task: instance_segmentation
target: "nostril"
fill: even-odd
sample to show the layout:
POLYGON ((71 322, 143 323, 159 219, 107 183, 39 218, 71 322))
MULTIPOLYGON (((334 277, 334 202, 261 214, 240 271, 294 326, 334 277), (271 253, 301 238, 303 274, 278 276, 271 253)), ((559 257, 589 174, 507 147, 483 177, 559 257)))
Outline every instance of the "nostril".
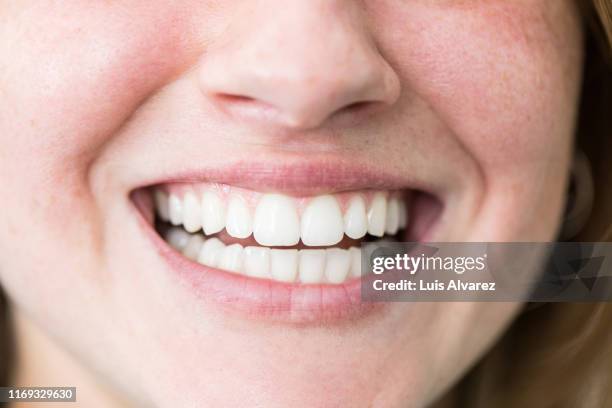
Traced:
POLYGON ((330 116, 335 117, 341 122, 352 123, 365 119, 376 112, 385 107, 386 104, 375 101, 358 101, 346 105, 338 109, 330 116))
POLYGON ((357 113, 364 110, 369 109, 375 104, 374 102, 364 101, 358 101, 360 102, 355 102, 348 105, 342 108, 340 108, 337 112, 357 113))
POLYGON ((219 107, 223 110, 238 117, 258 119, 275 117, 279 115, 278 109, 273 105, 263 100, 253 97, 245 95, 225 93, 214 93, 214 99, 219 107))
POLYGON ((251 103, 256 102, 256 99, 248 96, 222 93, 218 93, 217 95, 216 93, 216 97, 220 102, 229 103, 240 103, 238 104, 247 103, 251 103))
POLYGON ((288 97, 281 102, 282 110, 276 105, 263 99, 244 94, 221 92, 216 92, 211 95, 217 106, 223 111, 237 118, 248 119, 258 121, 271 121, 295 128, 310 128, 317 127, 327 120, 332 119, 333 123, 341 125, 353 125, 368 117, 384 107, 385 103, 373 100, 359 100, 340 106, 335 109, 331 108, 332 103, 326 104, 324 98, 306 98, 296 101, 288 97))

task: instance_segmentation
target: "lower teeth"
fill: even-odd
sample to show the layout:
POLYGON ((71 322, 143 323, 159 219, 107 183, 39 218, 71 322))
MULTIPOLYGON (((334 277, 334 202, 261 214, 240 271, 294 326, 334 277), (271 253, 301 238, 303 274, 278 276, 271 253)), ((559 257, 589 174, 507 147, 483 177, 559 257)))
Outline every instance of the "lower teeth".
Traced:
POLYGON ((355 246, 345 249, 336 247, 323 249, 278 249, 259 246, 243 246, 237 243, 227 245, 215 237, 206 237, 201 234, 191 234, 179 227, 169 227, 163 235, 167 243, 175 249, 191 260, 212 268, 218 268, 229 272, 252 277, 291 283, 298 282, 304 284, 339 284, 361 276, 361 249, 355 246))

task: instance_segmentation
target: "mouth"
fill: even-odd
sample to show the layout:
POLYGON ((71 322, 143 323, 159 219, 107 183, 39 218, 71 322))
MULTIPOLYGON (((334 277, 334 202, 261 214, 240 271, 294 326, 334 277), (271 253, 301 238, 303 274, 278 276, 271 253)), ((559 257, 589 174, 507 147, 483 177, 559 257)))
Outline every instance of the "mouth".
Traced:
POLYGON ((159 252, 171 267, 203 300, 212 300, 226 308, 259 317, 265 316, 290 321, 318 321, 365 314, 376 306, 362 303, 360 297, 362 281, 370 277, 362 267, 360 244, 375 241, 425 241, 434 229, 443 207, 440 199, 431 193, 412 188, 398 188, 397 183, 388 183, 389 188, 383 188, 385 183, 368 176, 326 177, 324 184, 311 170, 311 178, 300 169, 274 171, 274 181, 252 176, 250 184, 241 178, 233 179, 217 177, 211 171, 204 177, 191 175, 148 185, 135 190, 132 195, 148 233, 153 239, 159 252))

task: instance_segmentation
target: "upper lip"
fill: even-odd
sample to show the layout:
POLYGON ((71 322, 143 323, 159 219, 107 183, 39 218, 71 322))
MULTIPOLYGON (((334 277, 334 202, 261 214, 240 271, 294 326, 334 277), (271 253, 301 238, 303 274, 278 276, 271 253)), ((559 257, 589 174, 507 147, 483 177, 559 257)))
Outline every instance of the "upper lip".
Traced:
POLYGON ((392 173, 377 166, 354 163, 347 159, 271 162, 267 161, 241 161, 229 163, 221 167, 198 167, 180 170, 171 174, 157 176, 145 182, 144 186, 174 183, 197 183, 208 182, 225 184, 261 192, 277 192, 299 196, 307 196, 326 193, 368 189, 391 190, 410 189, 423 191, 442 199, 449 193, 443 187, 410 175, 392 173))

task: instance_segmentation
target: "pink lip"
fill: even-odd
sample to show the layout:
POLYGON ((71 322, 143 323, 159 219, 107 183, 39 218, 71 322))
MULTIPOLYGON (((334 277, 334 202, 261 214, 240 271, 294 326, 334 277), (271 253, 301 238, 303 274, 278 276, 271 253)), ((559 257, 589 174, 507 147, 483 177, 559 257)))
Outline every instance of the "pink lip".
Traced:
POLYGON ((204 266, 190 261, 177 252, 170 249, 162 241, 157 247, 160 254, 170 266, 195 294, 199 298, 204 301, 212 301, 226 312, 238 314, 251 319, 268 319, 273 321, 297 323, 330 323, 335 321, 362 317, 382 308, 383 304, 361 303, 361 285, 358 279, 342 285, 304 285, 290 284, 269 280, 251 278, 204 266))
POLYGON ((405 175, 399 176, 375 167, 352 163, 347 159, 340 158, 303 161, 292 161, 285 158, 274 163, 253 161, 243 162, 238 162, 222 167, 199 168, 191 170, 180 171, 171 175, 159 177, 146 181, 141 185, 151 185, 167 183, 191 183, 212 182, 226 184, 262 192, 271 191, 304 196, 323 193, 365 189, 384 189, 393 190, 410 188, 426 192, 442 197, 446 195, 442 187, 433 185, 424 180, 405 175))
MULTIPOLYGON (((381 312, 387 305, 383 303, 366 303, 361 300, 362 279, 375 279, 370 275, 338 285, 307 285, 252 278, 201 265, 186 258, 168 245, 152 227, 153 216, 149 193, 143 188, 134 191, 132 197, 138 209, 139 221, 145 233, 152 241, 157 252, 169 268, 192 294, 203 302, 212 303, 226 312, 238 314, 243 317, 293 323, 321 323, 353 320, 381 312)), ((209 169, 205 171, 187 172, 160 180, 153 180, 147 185, 182 182, 218 182, 262 191, 271 190, 303 195, 334 191, 370 188, 390 189, 417 188, 424 185, 414 180, 402 179, 368 169, 342 165, 337 161, 332 165, 328 163, 307 164, 275 167, 249 163, 238 164, 222 169, 209 169)))

